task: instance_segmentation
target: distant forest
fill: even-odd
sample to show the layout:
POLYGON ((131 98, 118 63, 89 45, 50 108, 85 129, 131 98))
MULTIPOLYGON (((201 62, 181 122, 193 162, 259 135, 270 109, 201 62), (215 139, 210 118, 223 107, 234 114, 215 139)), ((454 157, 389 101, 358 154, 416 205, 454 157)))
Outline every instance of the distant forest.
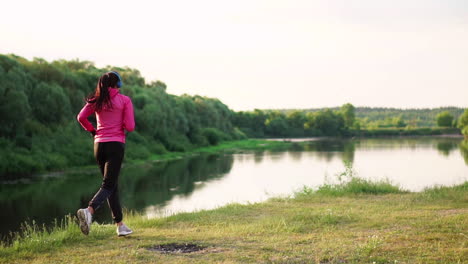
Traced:
MULTIPOLYGON (((413 127, 437 127, 436 119, 437 115, 442 112, 448 111, 454 118, 455 121, 462 115, 465 109, 457 107, 422 108, 412 109, 386 108, 380 107, 356 107, 355 110, 356 118, 361 120, 363 127, 383 127, 390 126, 393 120, 400 118, 407 125, 413 127)), ((315 109, 305 109, 305 111, 315 112, 324 110, 320 108, 315 109)), ((292 110, 282 110, 289 113, 292 110)), ((338 108, 330 108, 333 110, 338 110, 338 108)))
POLYGON ((193 95, 176 96, 166 93, 166 84, 161 81, 147 83, 138 70, 125 67, 108 66, 103 68, 97 68, 92 62, 76 60, 61 60, 49 62, 39 58, 28 60, 18 55, 0 55, 0 179, 10 179, 41 172, 95 164, 92 152, 93 138, 76 122, 76 116, 85 103, 84 97, 94 91, 99 77, 104 73, 111 70, 120 72, 124 83, 121 92, 131 97, 135 110, 136 130, 128 135, 127 143, 133 146, 126 150, 126 160, 147 160, 151 155, 169 152, 182 152, 203 146, 215 145, 222 141, 242 139, 249 137, 361 136, 458 133, 457 120, 462 120, 468 135, 468 112, 464 119, 459 117, 464 110, 460 108, 444 108, 407 110, 379 108, 356 108, 351 104, 346 104, 338 108, 297 110, 274 110, 234 111, 217 99, 193 95), (445 124, 436 128, 436 120, 443 111, 445 124))
POLYGON ((349 103, 340 107, 305 109, 293 109, 267 110, 241 111, 234 114, 233 124, 250 137, 298 137, 321 136, 386 136, 421 135, 460 134, 458 127, 458 121, 464 112, 463 108, 448 107, 429 109, 405 109, 385 108, 355 107, 349 103))

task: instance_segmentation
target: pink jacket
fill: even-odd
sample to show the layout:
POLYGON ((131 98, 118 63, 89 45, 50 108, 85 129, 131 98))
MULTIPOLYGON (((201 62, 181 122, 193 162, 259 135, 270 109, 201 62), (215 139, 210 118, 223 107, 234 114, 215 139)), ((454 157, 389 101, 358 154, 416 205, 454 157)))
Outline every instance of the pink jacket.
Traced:
MULTIPOLYGON (((112 108, 108 109, 104 108, 101 112, 96 112, 97 125, 96 134, 94 138, 94 142, 103 142, 116 141, 125 143, 125 135, 124 130, 131 132, 135 129, 134 113, 133 106, 130 98, 119 93, 119 89, 113 88, 109 88, 110 96, 111 96, 112 108)), ((91 114, 95 113, 94 104, 90 103, 87 103, 80 112, 77 117, 78 121, 84 129, 90 132, 95 130, 92 124, 87 119, 91 114)))

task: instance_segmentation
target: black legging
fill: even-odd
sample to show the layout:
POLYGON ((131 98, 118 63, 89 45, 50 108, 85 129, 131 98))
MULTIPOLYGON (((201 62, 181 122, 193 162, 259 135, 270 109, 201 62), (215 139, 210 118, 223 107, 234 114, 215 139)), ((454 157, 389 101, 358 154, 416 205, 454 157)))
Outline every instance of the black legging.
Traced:
POLYGON ((94 144, 94 154, 102 175, 103 175, 102 185, 89 204, 94 210, 98 209, 106 199, 111 210, 114 222, 118 223, 122 221, 122 209, 120 203, 118 192, 118 178, 124 155, 125 144, 120 142, 98 142, 94 144))

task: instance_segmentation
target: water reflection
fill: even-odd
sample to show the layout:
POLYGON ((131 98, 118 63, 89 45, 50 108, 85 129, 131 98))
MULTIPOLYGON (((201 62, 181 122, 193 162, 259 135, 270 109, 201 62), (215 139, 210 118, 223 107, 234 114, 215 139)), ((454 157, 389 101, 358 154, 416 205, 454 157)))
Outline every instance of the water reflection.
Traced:
POLYGON ((461 142, 459 146, 461 154, 463 157, 466 164, 468 165, 468 139, 466 139, 462 142, 461 142))
POLYGON ((354 159, 354 154, 357 142, 357 141, 346 140, 332 139, 326 139, 328 140, 314 141, 309 142, 305 145, 297 144, 293 144, 290 150, 289 149, 290 153, 297 153, 298 160, 302 156, 303 151, 314 152, 320 158, 328 162, 336 157, 340 157, 345 163, 352 163, 354 159))
POLYGON ((262 152, 255 152, 254 157, 255 163, 261 163, 263 160, 264 156, 262 152))
POLYGON ((170 162, 164 162, 149 164, 142 166, 125 168, 122 173, 123 176, 121 180, 122 197, 126 207, 136 209, 142 209, 149 205, 159 204, 163 205, 177 195, 187 196, 203 183, 220 178, 231 170, 234 160, 232 155, 203 155, 170 162))
POLYGON ((456 142, 446 141, 440 141, 442 142, 437 142, 436 147, 442 155, 447 156, 449 156, 451 151, 457 149, 458 145, 456 142))

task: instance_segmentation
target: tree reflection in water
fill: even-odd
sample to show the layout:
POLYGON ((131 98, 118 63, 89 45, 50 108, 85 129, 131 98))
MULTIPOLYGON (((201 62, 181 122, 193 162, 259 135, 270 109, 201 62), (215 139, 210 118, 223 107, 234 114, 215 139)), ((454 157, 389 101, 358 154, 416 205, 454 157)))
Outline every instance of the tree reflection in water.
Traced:
POLYGON ((461 142, 459 146, 461 154, 463 157, 466 164, 468 165, 468 139, 465 139, 465 140, 461 142))
POLYGON ((452 151, 456 149, 457 149, 458 145, 456 142, 450 141, 446 140, 448 141, 443 141, 437 142, 436 147, 441 154, 445 156, 449 156, 452 151))
POLYGON ((136 166, 122 171, 126 176, 121 181, 122 199, 125 203, 124 206, 136 210, 140 210, 150 205, 163 205, 170 200, 176 195, 190 195, 196 188, 198 184, 223 177, 227 173, 231 170, 234 160, 232 155, 212 154, 210 155, 202 155, 170 162, 163 162, 153 163, 149 166, 136 166))

